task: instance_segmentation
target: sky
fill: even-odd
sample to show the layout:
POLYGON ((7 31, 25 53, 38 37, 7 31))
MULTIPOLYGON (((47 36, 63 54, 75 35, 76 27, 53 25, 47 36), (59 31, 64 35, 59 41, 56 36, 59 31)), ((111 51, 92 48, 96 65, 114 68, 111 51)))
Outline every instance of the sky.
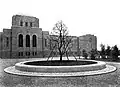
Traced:
POLYGON ((119 48, 120 50, 120 39, 119 41, 120 34, 119 29, 120 31, 120 0, 1 0, 0 3, 0 32, 4 31, 3 30, 3 28, 11 28, 12 16, 18 14, 32 16, 39 18, 39 24, 43 31, 51 31, 55 24, 56 23, 61 20, 65 23, 68 28, 69 32, 70 35, 77 36, 81 36, 87 34, 92 34, 96 36, 97 36, 97 48, 100 49, 100 45, 101 43, 105 45, 105 46, 109 45, 112 46, 117 45, 119 48))

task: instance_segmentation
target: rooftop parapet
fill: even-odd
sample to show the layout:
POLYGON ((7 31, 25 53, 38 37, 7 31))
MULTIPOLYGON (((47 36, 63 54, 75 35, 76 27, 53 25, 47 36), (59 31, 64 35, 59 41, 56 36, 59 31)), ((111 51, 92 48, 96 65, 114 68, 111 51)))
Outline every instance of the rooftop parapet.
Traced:
POLYGON ((39 28, 39 19, 35 17, 31 16, 19 15, 13 15, 12 20, 12 27, 35 27, 39 28))

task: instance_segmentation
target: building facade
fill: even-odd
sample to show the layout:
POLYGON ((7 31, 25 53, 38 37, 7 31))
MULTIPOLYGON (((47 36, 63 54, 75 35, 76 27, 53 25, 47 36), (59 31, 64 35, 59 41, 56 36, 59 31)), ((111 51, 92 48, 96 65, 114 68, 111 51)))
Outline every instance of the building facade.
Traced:
MULTIPOLYGON (((0 57, 3 58, 29 58, 46 57, 48 56, 50 52, 49 37, 49 32, 47 31, 43 31, 42 28, 39 28, 39 19, 35 17, 22 15, 14 15, 12 18, 12 24, 11 29, 3 29, 3 32, 0 32, 0 57)), ((97 37, 93 35, 87 34, 89 35, 84 35, 79 37, 73 36, 72 41, 73 39, 73 43, 72 51, 76 54, 77 54, 84 49, 88 52, 92 49, 97 49, 97 37)))

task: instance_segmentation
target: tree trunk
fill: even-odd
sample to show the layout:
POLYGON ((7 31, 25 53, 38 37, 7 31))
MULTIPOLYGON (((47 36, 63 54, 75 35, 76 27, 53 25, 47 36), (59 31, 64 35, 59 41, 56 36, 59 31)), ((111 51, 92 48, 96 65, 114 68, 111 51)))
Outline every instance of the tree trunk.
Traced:
POLYGON ((60 53, 60 61, 62 61, 62 55, 60 53))

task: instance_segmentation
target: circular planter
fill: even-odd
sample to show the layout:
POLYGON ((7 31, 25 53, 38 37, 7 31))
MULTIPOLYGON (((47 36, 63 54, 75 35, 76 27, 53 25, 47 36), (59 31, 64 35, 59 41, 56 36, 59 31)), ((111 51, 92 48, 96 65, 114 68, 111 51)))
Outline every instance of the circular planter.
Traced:
MULTIPOLYGON (((73 62, 77 62, 76 66, 75 64, 71 65, 67 64, 66 66, 62 66, 65 64, 61 65, 56 65, 52 64, 51 67, 49 64, 42 64, 44 65, 40 64, 41 65, 37 64, 37 66, 35 62, 38 62, 38 60, 33 60, 35 61, 26 61, 14 64, 16 65, 14 66, 12 66, 4 69, 5 72, 11 74, 19 75, 28 76, 35 76, 39 77, 37 76, 44 77, 66 77, 71 76, 69 77, 74 76, 84 76, 97 75, 101 74, 108 73, 112 72, 116 70, 116 67, 110 65, 106 65, 106 63, 105 62, 90 60, 81 60, 75 61, 73 62), (81 63, 79 65, 79 61, 80 62, 83 62, 86 63, 81 65, 81 63), (33 64, 34 62, 35 64, 35 65, 33 64), (48 65, 50 66, 47 66, 48 65)), ((41 60, 39 62, 43 63, 45 61, 41 60)), ((47 61, 45 62, 47 63, 47 61)))

